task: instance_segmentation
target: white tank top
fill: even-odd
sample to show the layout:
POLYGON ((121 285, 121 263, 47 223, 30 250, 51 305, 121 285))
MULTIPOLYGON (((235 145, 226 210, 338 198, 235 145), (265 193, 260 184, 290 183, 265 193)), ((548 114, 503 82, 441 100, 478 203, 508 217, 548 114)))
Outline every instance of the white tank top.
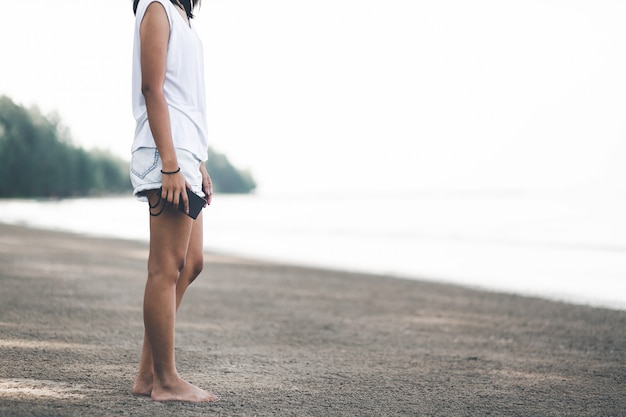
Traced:
POLYGON ((166 73, 163 89, 168 106, 174 147, 191 151, 200 161, 207 161, 208 137, 206 117, 206 100, 204 78, 203 50, 201 40, 192 28, 169 0, 140 0, 137 8, 134 37, 132 85, 132 105, 136 126, 135 135, 131 151, 144 147, 156 147, 148 121, 145 99, 141 91, 142 82, 140 52, 140 26, 148 6, 155 1, 162 4, 167 14, 170 26, 170 34, 167 53, 166 73))

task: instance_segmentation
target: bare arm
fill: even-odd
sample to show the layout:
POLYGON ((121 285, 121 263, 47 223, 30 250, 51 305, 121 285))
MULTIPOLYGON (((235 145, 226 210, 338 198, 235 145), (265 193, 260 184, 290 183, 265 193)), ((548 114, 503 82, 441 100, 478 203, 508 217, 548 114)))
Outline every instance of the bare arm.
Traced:
MULTIPOLYGON (((172 173, 178 169, 178 164, 174 148, 168 109, 163 89, 166 71, 168 41, 170 33, 169 21, 165 10, 159 2, 153 2, 148 7, 141 24, 140 31, 142 79, 142 90, 146 103, 149 125, 162 161, 163 171, 172 173)), ((185 207, 188 211, 188 201, 186 193, 187 184, 181 172, 171 175, 163 174, 162 179, 162 197, 177 206, 180 198, 184 201, 185 207)))

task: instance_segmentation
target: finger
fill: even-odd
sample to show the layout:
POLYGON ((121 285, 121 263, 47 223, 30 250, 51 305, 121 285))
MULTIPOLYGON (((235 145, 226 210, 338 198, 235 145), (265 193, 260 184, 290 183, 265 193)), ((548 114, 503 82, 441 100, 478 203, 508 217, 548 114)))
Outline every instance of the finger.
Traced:
POLYGON ((185 193, 182 194, 184 203, 185 213, 188 214, 189 212, 189 197, 187 191, 191 191, 193 190, 190 184, 185 180, 185 193))
POLYGON ((203 181, 202 190, 204 194, 204 198, 205 202, 204 207, 206 207, 208 203, 209 191, 208 183, 205 181, 203 181))
POLYGON ((169 201, 174 207, 177 207, 179 203, 179 194, 175 192, 174 191, 171 195, 171 199, 167 201, 169 201))
POLYGON ((186 188, 185 192, 181 193, 182 201, 183 201, 184 211, 187 214, 189 214, 189 201, 188 196, 186 190, 187 190, 186 188))

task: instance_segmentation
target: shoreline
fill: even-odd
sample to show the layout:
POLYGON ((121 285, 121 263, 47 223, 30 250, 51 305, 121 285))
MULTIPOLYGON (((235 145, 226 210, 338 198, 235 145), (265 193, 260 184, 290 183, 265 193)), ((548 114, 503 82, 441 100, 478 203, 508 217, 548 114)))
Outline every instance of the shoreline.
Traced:
POLYGON ((241 416, 288 415, 466 415, 625 416, 626 402, 626 312, 571 304, 511 294, 480 291, 454 285, 286 265, 207 253, 205 271, 190 289, 177 318, 177 360, 181 376, 224 397, 216 405, 162 404, 130 395, 143 332, 141 309, 147 254, 146 242, 86 237, 69 233, 0 224, 0 407, 2 416, 150 414, 156 416, 237 415, 241 416))
MULTIPOLYGON (((376 224, 359 217, 366 214, 357 200, 309 201, 222 195, 205 215, 205 250, 241 257, 327 269, 393 276, 405 279, 428 280, 490 291, 513 293, 578 304, 626 310, 626 266, 624 259, 626 223, 619 213, 621 208, 626 209, 626 200, 573 203, 560 197, 551 202, 540 199, 500 200, 489 203, 461 200, 454 202, 467 208, 465 215, 447 223, 446 209, 452 203, 415 199, 379 202, 368 208, 384 217, 387 209, 396 206, 405 210, 392 220, 376 224), (285 216, 285 207, 315 215, 316 221, 303 223, 296 217, 285 216), (556 225, 550 220, 572 211, 579 213, 556 225), (607 205, 613 208, 604 222, 600 220, 607 205), (523 218, 522 223, 510 222, 510 218, 523 218), (433 217, 432 212, 444 213, 433 217), (530 214, 521 216, 525 209, 530 214), (251 203, 256 209, 249 211, 251 203)), ((83 199, 54 203, 28 202, 3 202, 0 206, 3 222, 112 238, 148 240, 149 231, 144 206, 132 197, 121 198, 83 199)))
MULTIPOLYGON (((334 267, 316 264, 311 262, 288 261, 269 257, 232 253, 228 251, 205 247, 205 253, 220 257, 243 260, 247 262, 278 265, 288 267, 313 269, 328 272, 344 273, 375 277, 382 277, 410 281, 447 285, 482 292, 498 294, 516 295, 521 297, 536 298, 548 301, 593 308, 607 309, 626 312, 626 302, 613 298, 583 297, 557 292, 547 293, 537 290, 526 290, 509 288, 505 286, 501 288, 497 288, 488 285, 468 282, 461 280, 448 279, 397 273, 385 273, 338 266, 334 267)), ((82 238, 126 241, 141 244, 147 244, 150 240, 136 237, 118 237, 97 232, 87 233, 76 230, 68 230, 64 228, 53 228, 22 223, 5 223, 0 220, 0 227, 5 226, 20 227, 48 232, 69 234, 82 238)))

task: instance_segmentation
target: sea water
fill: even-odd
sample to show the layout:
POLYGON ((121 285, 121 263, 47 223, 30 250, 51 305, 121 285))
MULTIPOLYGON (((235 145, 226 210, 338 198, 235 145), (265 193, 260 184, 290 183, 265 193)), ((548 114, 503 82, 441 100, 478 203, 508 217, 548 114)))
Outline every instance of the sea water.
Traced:
MULTIPOLYGON (((300 194, 216 195, 212 204, 204 212, 205 248, 210 251, 294 264, 389 275, 399 278, 428 280, 604 307, 626 310, 626 194, 583 192, 420 192, 371 196, 363 194, 306 195, 300 194)), ((129 197, 70 199, 56 201, 0 200, 0 222, 76 232, 87 235, 140 240, 149 238, 147 206, 129 197)))

